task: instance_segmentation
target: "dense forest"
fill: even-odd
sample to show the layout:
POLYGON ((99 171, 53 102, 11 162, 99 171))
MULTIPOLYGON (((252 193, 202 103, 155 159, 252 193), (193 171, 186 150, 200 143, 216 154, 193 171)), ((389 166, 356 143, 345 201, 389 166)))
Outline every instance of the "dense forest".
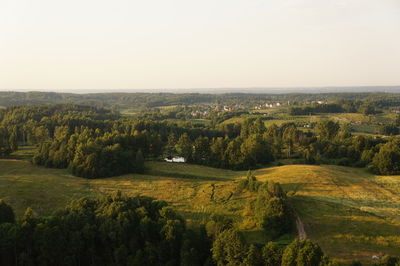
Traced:
POLYGON ((214 126, 185 122, 162 121, 140 118, 128 118, 104 108, 75 105, 40 105, 36 106, 10 107, 0 111, 1 154, 5 156, 16 150, 19 145, 37 145, 38 149, 32 160, 34 164, 57 168, 68 168, 75 175, 88 178, 96 178, 145 171, 143 162, 147 159, 162 159, 166 157, 181 156, 192 163, 237 170, 242 169, 253 169, 283 159, 296 159, 308 164, 317 164, 324 163, 363 167, 368 166, 371 171, 382 174, 400 174, 400 152, 397 137, 387 138, 364 136, 353 136, 351 130, 346 126, 330 120, 323 120, 317 123, 313 131, 304 131, 293 123, 288 122, 278 126, 274 124, 266 128, 262 118, 248 119, 241 123, 234 123, 214 126))

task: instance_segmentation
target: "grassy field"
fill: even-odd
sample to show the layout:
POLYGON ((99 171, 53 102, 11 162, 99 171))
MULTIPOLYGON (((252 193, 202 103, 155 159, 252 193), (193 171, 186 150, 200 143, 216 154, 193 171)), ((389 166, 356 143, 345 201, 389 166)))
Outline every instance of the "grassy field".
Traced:
MULTIPOLYGON (((245 231, 247 241, 262 243, 268 240, 263 233, 255 228, 245 210, 248 201, 254 198, 254 194, 237 191, 237 182, 247 173, 187 164, 173 164, 161 162, 150 162, 146 163, 147 173, 143 175, 132 174, 109 178, 90 180, 74 177, 65 170, 37 167, 27 161, 29 150, 22 150, 15 157, 20 159, 0 160, 0 196, 14 207, 18 216, 22 215, 26 207, 31 206, 36 214, 46 215, 63 206, 72 199, 119 190, 129 195, 142 195, 154 197, 169 202, 185 217, 189 224, 205 222, 211 213, 218 212, 234 218, 240 229, 245 231)), ((319 243, 328 254, 342 260, 358 259, 368 263, 373 254, 400 254, 400 176, 374 176, 360 169, 336 166, 287 165, 278 167, 260 169, 254 172, 259 180, 280 182, 290 196, 290 200, 304 224, 308 237, 319 243)), ((284 236, 283 242, 290 241, 290 236, 284 236)))
POLYGON ((320 244, 327 253, 334 257, 349 261, 356 259, 369 263, 372 255, 393 254, 400 254, 400 176, 374 176, 361 169, 337 166, 286 165, 286 166, 269 168, 256 171, 258 179, 264 181, 270 180, 281 183, 284 189, 292 194, 291 200, 304 224, 308 237, 320 244))

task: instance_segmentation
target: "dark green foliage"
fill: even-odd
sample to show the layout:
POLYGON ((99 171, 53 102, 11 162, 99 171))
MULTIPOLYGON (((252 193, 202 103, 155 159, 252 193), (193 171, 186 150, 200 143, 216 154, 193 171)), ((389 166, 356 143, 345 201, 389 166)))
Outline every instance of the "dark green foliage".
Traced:
POLYGON ((265 230, 266 230, 267 234, 273 237, 277 237, 283 234, 291 231, 292 227, 292 217, 290 209, 282 198, 273 197, 266 202, 260 204, 261 201, 257 200, 256 207, 257 216, 259 221, 259 225, 265 230))
POLYGON ((321 140, 331 140, 338 134, 340 127, 338 122, 336 122, 329 120, 323 120, 317 124, 317 129, 316 127, 317 134, 321 140))
POLYGON ((247 253, 244 260, 244 265, 255 266, 260 266, 264 265, 263 260, 263 258, 259 248, 255 245, 253 244, 249 246, 247 253))
POLYGON ((286 196, 281 188, 279 184, 271 182, 265 183, 259 187, 257 195, 257 199, 255 203, 255 215, 258 221, 258 225, 265 230, 270 237, 275 238, 283 234, 290 232, 293 228, 293 220, 294 220, 292 211, 287 202, 286 196))
POLYGON ((144 173, 145 168, 144 164, 145 162, 143 154, 141 150, 139 149, 136 153, 135 164, 136 172, 140 173, 144 173))
MULTIPOLYGON (((379 144, 388 141, 382 138, 352 136, 350 127, 328 120, 313 124, 316 133, 301 131, 296 123, 285 123, 280 126, 272 125, 266 129, 262 117, 253 117, 245 120, 242 124, 236 123, 207 126, 189 122, 180 122, 158 121, 146 116, 142 119, 120 117, 117 112, 102 108, 66 104, 64 105, 50 105, 11 107, 0 111, 0 155, 7 156, 17 149, 19 145, 33 144, 38 146, 38 151, 32 162, 46 167, 69 168, 73 174, 88 178, 96 178, 144 171, 139 149, 145 159, 159 159, 163 155, 167 157, 182 156, 190 163, 237 170, 252 169, 263 166, 277 159, 286 158, 297 159, 304 158, 304 162, 311 164, 325 163, 354 166, 368 166, 379 149, 379 144)), ((357 108, 361 105, 350 99, 338 102, 347 108, 357 108)), ((177 108, 176 117, 180 112, 191 113, 192 107, 182 106, 177 108)), ((394 134, 394 127, 387 125, 388 134, 394 134)), ((231 117, 232 112, 222 113, 221 117, 231 117)))
POLYGON ((252 244, 250 245, 246 244, 239 231, 229 229, 220 233, 213 244, 212 251, 212 256, 217 265, 234 265, 257 266, 265 265, 270 266, 322 266, 335 265, 322 251, 318 245, 313 243, 309 240, 299 241, 295 240, 287 246, 283 248, 272 242, 267 243, 263 248, 252 244))
POLYGON ((382 174, 400 174, 400 139, 395 139, 385 144, 380 148, 378 153, 374 156, 372 164, 373 168, 377 173, 382 174))
POLYGON ((38 151, 33 158, 33 163, 50 167, 64 168, 68 166, 75 175, 87 178, 92 178, 105 177, 143 170, 143 160, 139 161, 140 165, 136 166, 136 155, 134 152, 134 144, 139 137, 124 135, 106 133, 102 134, 98 131, 94 131, 89 129, 85 129, 80 133, 75 133, 61 140, 55 139, 51 142, 43 142, 40 146, 38 151))
POLYGON ((375 265, 380 266, 399 266, 400 264, 400 259, 399 257, 395 257, 387 255, 386 255, 380 259, 380 261, 375 265))
POLYGON ((17 140, 16 129, 15 127, 4 127, 0 126, 0 156, 7 156, 18 148, 17 140))
POLYGON ((247 257, 248 252, 248 248, 243 238, 238 231, 232 229, 228 229, 220 233, 215 240, 212 247, 212 258, 216 261, 217 265, 240 265, 247 257))
POLYGON ((282 260, 282 256, 283 250, 276 244, 272 242, 268 242, 262 249, 262 256, 263 260, 265 263, 265 265, 272 266, 276 266, 280 265, 282 260))
POLYGON ((254 176, 250 170, 249 170, 247 174, 246 179, 240 181, 238 187, 241 190, 246 189, 252 192, 257 192, 259 187, 262 183, 262 182, 257 181, 256 177, 254 176))
POLYGON ((189 256, 193 265, 203 265, 209 258, 210 243, 206 236, 204 231, 196 232, 186 229, 184 220, 163 202, 144 197, 129 198, 118 193, 93 199, 85 198, 74 201, 63 210, 59 211, 48 217, 33 217, 32 212, 28 210, 18 225, 6 224, 0 225, 0 247, 1 261, 8 263, 3 265, 144 265, 189 265, 189 256), (13 251, 5 255, 2 251, 13 251))
POLYGON ((371 115, 379 113, 378 109, 377 111, 376 109, 372 103, 366 103, 361 106, 360 105, 359 112, 366 115, 371 115))
POLYGON ((207 222, 206 227, 207 235, 213 239, 215 239, 218 235, 218 234, 222 232, 233 228, 233 220, 228 217, 224 215, 218 214, 213 213, 210 218, 210 221, 207 222))
POLYGON ((187 229, 184 236, 184 242, 183 240, 180 256, 180 266, 194 266, 211 265, 212 261, 211 257, 207 257, 210 255, 210 248, 212 244, 211 239, 207 235, 203 227, 202 226, 198 232, 193 230, 187 229))
POLYGON ((387 124, 389 125, 384 125, 380 127, 379 132, 379 133, 383 135, 387 135, 391 136, 394 135, 398 135, 399 133, 399 127, 394 124, 387 124))
POLYGON ((282 261, 281 265, 284 266, 322 266, 324 261, 325 261, 323 252, 318 245, 313 243, 309 240, 305 240, 303 241, 295 241, 288 245, 285 249, 282 256, 282 261))
POLYGON ((315 104, 315 105, 307 107, 293 107, 289 109, 289 114, 292 115, 310 115, 320 113, 341 113, 345 111, 345 110, 341 105, 337 104, 315 104))
POLYGON ((0 224, 7 223, 14 223, 15 221, 15 216, 12 207, 7 204, 3 199, 0 199, 0 224))

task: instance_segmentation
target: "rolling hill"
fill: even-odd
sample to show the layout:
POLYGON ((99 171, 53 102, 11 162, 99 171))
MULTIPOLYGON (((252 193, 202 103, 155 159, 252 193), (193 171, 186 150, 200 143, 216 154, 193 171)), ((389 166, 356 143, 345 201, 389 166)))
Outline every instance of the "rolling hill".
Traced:
MULTIPOLYGON (((151 196, 171 203, 188 221, 205 222, 210 214, 216 212, 231 216, 236 222, 239 228, 244 231, 249 242, 264 242, 268 240, 252 223, 251 213, 246 212, 247 202, 254 198, 254 194, 237 190, 237 183, 247 173, 187 164, 172 164, 161 162, 148 162, 146 166, 148 170, 144 175, 132 174, 102 179, 84 179, 72 176, 66 170, 42 168, 32 165, 25 159, 2 160, 0 162, 0 196, 13 206, 18 216, 22 215, 25 209, 29 206, 37 213, 43 215, 49 214, 54 210, 63 206, 72 199, 118 190, 130 195, 142 195, 151 196)), ((319 165, 287 165, 261 169, 253 171, 258 180, 279 182, 287 193, 305 229, 305 234, 320 245, 330 256, 345 261, 356 259, 369 263, 372 255, 400 254, 400 176, 374 176, 361 169, 337 166, 319 165)), ((289 241, 292 236, 285 236, 289 239, 282 239, 282 243, 289 241)))

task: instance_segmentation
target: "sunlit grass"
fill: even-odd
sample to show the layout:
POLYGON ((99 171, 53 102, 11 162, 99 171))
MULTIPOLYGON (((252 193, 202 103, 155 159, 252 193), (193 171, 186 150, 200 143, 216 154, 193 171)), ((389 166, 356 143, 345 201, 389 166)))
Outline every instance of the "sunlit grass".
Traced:
POLYGON ((386 187, 399 186, 399 177, 391 177, 375 176, 362 169, 327 165, 318 166, 306 165, 288 165, 286 166, 257 170, 255 174, 259 180, 279 182, 286 191, 290 191, 295 195, 290 198, 306 227, 306 231, 309 237, 319 243, 331 256, 349 260, 356 258, 368 263, 372 255, 381 252, 395 255, 400 252, 398 241, 400 234, 400 194, 386 187))

